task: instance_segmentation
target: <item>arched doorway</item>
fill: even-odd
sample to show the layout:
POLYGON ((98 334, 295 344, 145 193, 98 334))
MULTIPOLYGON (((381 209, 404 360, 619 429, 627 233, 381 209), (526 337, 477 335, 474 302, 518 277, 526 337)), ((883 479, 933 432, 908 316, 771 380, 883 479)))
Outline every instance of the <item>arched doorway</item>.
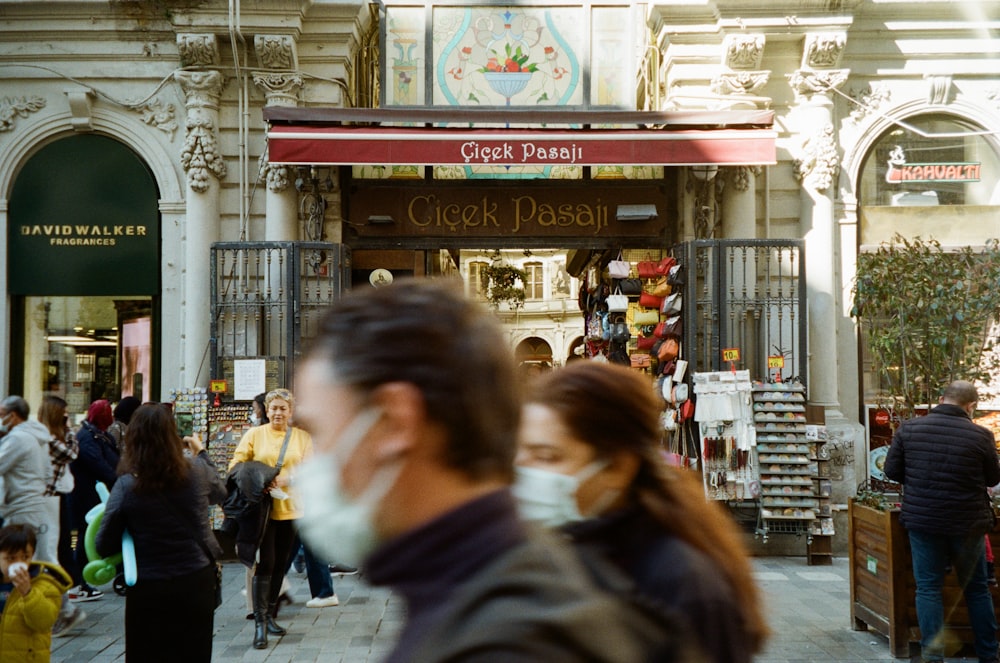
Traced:
POLYGON ((158 336, 160 223, 157 186, 148 167, 129 147, 107 136, 88 134, 61 138, 42 147, 25 163, 14 182, 10 201, 7 243, 8 290, 12 303, 12 352, 9 393, 22 393, 35 407, 47 393, 65 397, 73 414, 84 413, 89 402, 98 398, 118 399, 127 394, 146 400, 158 398, 158 336))

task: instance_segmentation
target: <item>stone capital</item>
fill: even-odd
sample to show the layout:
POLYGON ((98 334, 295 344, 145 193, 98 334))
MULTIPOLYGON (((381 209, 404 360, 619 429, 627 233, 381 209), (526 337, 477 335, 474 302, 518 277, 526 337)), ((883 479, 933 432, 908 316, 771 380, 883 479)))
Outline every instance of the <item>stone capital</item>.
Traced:
POLYGON ((723 45, 724 52, 722 59, 722 64, 732 70, 751 70, 758 69, 762 61, 765 42, 765 34, 730 34, 725 37, 723 45))
POLYGON ((769 81, 770 71, 735 71, 722 73, 715 77, 711 83, 711 89, 713 93, 724 95, 731 94, 752 94, 764 86, 769 81))
POLYGON ((173 76, 181 86, 186 96, 186 105, 187 109, 202 108, 218 110, 224 83, 223 75, 216 71, 176 71, 173 76))
POLYGON ((801 67, 805 68, 820 69, 832 69, 839 65, 846 43, 847 37, 845 32, 836 32, 834 33, 813 33, 806 36, 801 67))
POLYGON ((850 69, 840 69, 821 71, 817 71, 809 69, 799 69, 788 76, 790 85, 797 94, 809 96, 814 95, 827 95, 833 90, 839 87, 847 80, 850 69))
POLYGON ((285 35, 256 35, 254 39, 254 46, 258 62, 261 68, 268 69, 292 70, 297 68, 295 43, 291 36, 285 35))
POLYGON ((293 107, 299 104, 299 93, 303 84, 303 79, 299 74, 262 72, 254 72, 253 78, 254 83, 265 92, 266 106, 284 106, 293 107))
POLYGON ((218 41, 215 35, 210 33, 178 33, 176 40, 182 66, 210 66, 219 65, 220 59, 218 41))

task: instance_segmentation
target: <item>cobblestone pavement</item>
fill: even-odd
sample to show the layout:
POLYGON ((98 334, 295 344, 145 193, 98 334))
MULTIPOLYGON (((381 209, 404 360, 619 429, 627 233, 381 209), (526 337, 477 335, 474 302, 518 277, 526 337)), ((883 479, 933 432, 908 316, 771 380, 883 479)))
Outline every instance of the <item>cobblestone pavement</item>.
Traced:
MULTIPOLYGON (((369 587, 359 575, 333 579, 341 606, 321 609, 305 608, 309 593, 304 575, 293 572, 290 576, 295 605, 283 607, 278 621, 290 631, 284 638, 271 638, 267 650, 254 650, 251 646, 253 621, 246 620, 246 602, 240 591, 244 585, 244 567, 230 562, 224 569, 224 603, 216 613, 213 661, 224 662, 377 663, 388 653, 405 617, 401 600, 385 589, 369 587)), ((765 600, 772 636, 764 652, 755 659, 759 663, 867 662, 893 660, 886 638, 875 633, 851 630, 848 562, 845 557, 834 558, 832 566, 806 566, 805 557, 755 557, 754 570, 765 600)), ((124 660, 124 598, 116 596, 108 585, 101 600, 80 604, 89 616, 71 636, 53 639, 53 662, 107 662, 124 660)), ((976 659, 947 659, 953 661, 976 659)))

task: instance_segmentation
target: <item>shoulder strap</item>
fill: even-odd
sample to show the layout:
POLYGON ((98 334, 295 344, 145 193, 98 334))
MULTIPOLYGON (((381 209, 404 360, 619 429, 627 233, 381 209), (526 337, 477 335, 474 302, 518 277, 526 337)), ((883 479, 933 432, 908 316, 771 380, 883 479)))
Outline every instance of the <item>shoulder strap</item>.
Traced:
POLYGON ((290 439, 292 431, 292 427, 289 423, 275 467, 280 472, 290 439))

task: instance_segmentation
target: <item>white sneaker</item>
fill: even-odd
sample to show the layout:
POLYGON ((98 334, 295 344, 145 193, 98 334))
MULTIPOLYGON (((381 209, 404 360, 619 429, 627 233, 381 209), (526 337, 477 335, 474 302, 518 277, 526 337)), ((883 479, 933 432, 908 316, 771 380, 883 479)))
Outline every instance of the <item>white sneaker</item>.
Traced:
POLYGON ((321 608, 337 606, 339 605, 339 599, 335 594, 329 597, 316 597, 309 600, 305 604, 307 608, 321 608))
POLYGON ((81 609, 76 609, 73 613, 64 617, 60 616, 53 627, 52 634, 53 637, 62 637, 68 635, 70 630, 81 623, 85 619, 87 615, 85 611, 81 609))

